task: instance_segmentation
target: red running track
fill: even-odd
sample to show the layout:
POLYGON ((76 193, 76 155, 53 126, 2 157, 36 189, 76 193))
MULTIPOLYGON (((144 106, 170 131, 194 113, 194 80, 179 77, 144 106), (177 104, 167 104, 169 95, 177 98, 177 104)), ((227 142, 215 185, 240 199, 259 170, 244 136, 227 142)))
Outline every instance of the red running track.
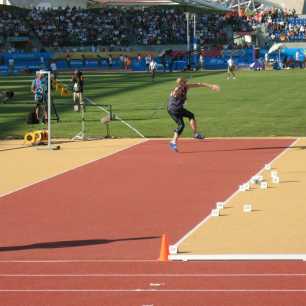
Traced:
POLYGON ((208 140, 203 142, 183 141, 180 147, 180 153, 176 154, 170 151, 165 141, 150 141, 127 150, 30 187, 0 199, 1 230, 0 263, 0 301, 0 305, 20 305, 21 301, 31 305, 152 305, 256 305, 260 299, 271 305, 293 305, 303 305, 306 295, 306 271, 304 263, 171 263, 167 264, 154 262, 158 256, 161 234, 167 233, 172 244, 208 215, 215 203, 224 200, 236 190, 238 185, 244 182, 291 144, 293 140, 208 140), (36 260, 68 260, 66 262, 32 262, 36 260), (24 261, 17 264, 14 260, 24 261))

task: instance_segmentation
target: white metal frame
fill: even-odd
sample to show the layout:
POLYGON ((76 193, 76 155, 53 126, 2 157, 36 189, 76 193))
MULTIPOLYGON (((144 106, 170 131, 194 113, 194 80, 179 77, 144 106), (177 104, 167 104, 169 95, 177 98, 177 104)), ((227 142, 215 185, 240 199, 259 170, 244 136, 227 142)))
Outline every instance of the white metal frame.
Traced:
POLYGON ((48 98, 47 105, 48 111, 47 109, 48 117, 47 122, 48 138, 48 142, 47 146, 39 147, 37 148, 39 149, 56 150, 60 148, 60 146, 58 146, 52 145, 51 141, 52 137, 51 126, 51 73, 50 71, 42 70, 37 71, 41 74, 46 75, 47 75, 48 79, 48 98))

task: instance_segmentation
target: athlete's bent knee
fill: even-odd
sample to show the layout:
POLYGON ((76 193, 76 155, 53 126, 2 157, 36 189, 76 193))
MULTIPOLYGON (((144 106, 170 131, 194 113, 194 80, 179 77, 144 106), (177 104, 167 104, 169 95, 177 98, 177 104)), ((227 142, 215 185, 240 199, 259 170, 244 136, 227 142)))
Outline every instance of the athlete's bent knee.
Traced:
POLYGON ((189 122, 191 120, 195 120, 195 117, 193 113, 192 113, 189 118, 189 122))
POLYGON ((185 124, 184 123, 180 123, 176 129, 175 132, 179 135, 181 135, 185 127, 185 124))

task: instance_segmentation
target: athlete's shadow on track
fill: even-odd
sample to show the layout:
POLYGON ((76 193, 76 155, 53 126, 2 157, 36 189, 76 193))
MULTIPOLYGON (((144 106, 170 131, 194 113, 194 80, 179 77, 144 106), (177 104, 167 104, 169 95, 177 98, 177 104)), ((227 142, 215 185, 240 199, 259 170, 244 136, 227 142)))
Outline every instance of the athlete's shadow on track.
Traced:
POLYGON ((155 239, 159 239, 162 237, 158 236, 150 236, 146 237, 133 237, 129 238, 109 239, 99 239, 83 240, 61 241, 50 242, 36 243, 27 245, 13 246, 0 247, 0 252, 19 251, 37 249, 47 249, 68 248, 75 247, 90 246, 95 245, 106 244, 118 242, 131 241, 144 240, 155 239))

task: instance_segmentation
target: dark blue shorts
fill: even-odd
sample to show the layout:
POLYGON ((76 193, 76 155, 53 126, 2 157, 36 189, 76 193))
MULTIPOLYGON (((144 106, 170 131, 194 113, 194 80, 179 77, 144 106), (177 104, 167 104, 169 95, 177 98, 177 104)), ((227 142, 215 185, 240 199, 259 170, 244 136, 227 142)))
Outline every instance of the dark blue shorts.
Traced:
POLYGON ((194 119, 195 119, 195 117, 193 113, 183 108, 176 110, 167 109, 170 116, 177 124, 178 125, 176 129, 175 130, 178 134, 179 136, 183 131, 185 126, 184 122, 184 118, 188 118, 189 120, 194 119))
POLYGON ((178 110, 174 110, 168 109, 168 112, 171 118, 178 124, 180 123, 183 118, 188 118, 190 120, 195 118, 194 114, 193 113, 189 111, 184 108, 182 108, 178 110))

